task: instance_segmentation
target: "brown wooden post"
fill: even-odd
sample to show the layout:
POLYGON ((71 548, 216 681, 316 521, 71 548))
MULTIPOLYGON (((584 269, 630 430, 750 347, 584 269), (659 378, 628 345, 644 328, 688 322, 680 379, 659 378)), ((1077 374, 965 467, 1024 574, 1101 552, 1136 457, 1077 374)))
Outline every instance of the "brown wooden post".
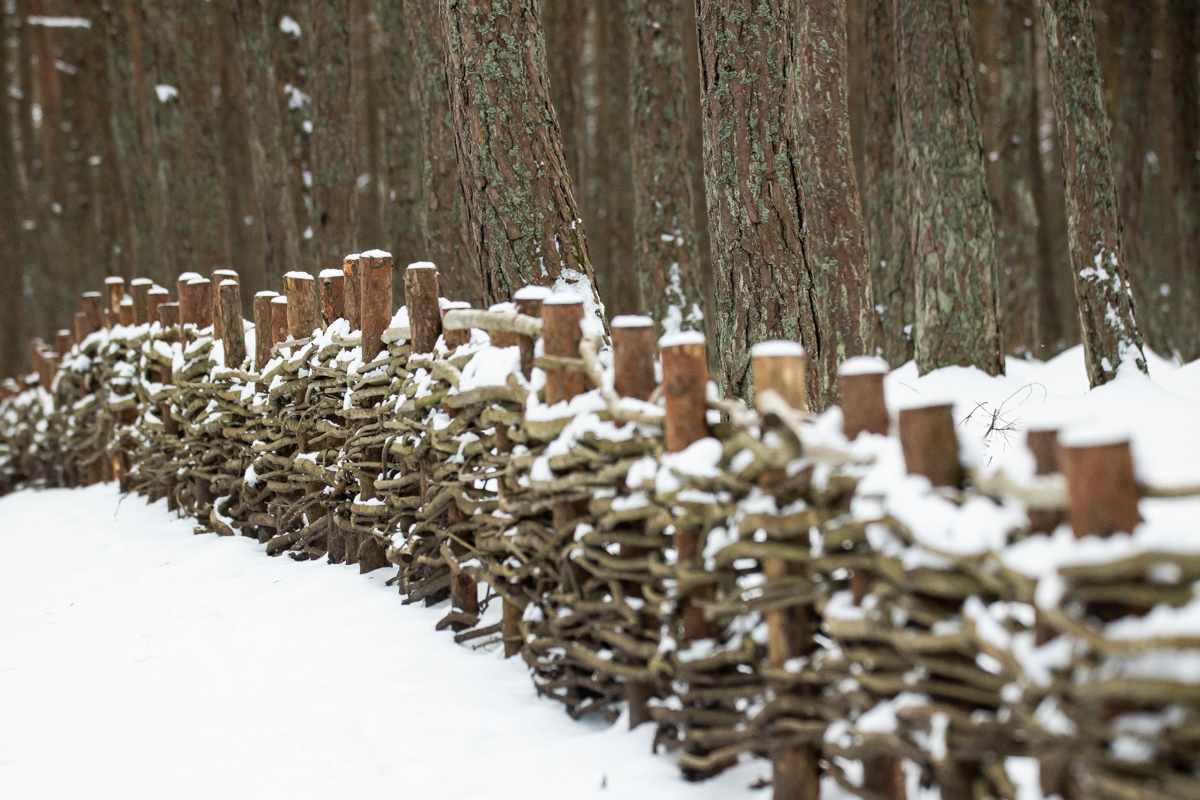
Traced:
POLYGON ((203 277, 196 272, 185 272, 178 276, 177 281, 177 290, 176 297, 181 306, 183 305, 183 299, 186 289, 187 284, 191 281, 203 277))
POLYGON ((157 286, 153 286, 146 292, 144 313, 147 321, 152 323, 158 320, 158 307, 164 303, 169 302, 169 291, 163 287, 157 286))
POLYGON ((76 342, 82 343, 88 334, 88 322, 86 312, 79 311, 74 313, 74 336, 76 342))
MULTIPOLYGON (((443 335, 447 348, 451 350, 458 347, 470 343, 471 333, 470 329, 464 329, 454 330, 446 329, 443 323, 443 335)), ((470 303, 463 301, 451 301, 444 304, 441 310, 443 321, 445 316, 446 312, 453 310, 471 309, 470 303)))
POLYGON ((131 281, 130 286, 133 304, 134 324, 138 325, 147 324, 152 318, 148 315, 147 298, 149 292, 154 282, 146 278, 136 278, 131 281))
POLYGON ((1058 463, 1067 482, 1069 511, 1072 527, 1076 538, 1094 535, 1105 537, 1117 532, 1132 532, 1141 520, 1138 510, 1139 491, 1134 471, 1130 442, 1126 439, 1102 439, 1068 436, 1058 450, 1058 463))
POLYGON ((102 313, 103 324, 104 328, 110 330, 119 323, 119 314, 114 312, 107 308, 103 308, 102 313))
POLYGON ((165 302, 159 304, 156 309, 158 322, 163 329, 167 330, 180 324, 180 304, 176 302, 165 302))
POLYGON ((223 322, 220 310, 221 301, 219 287, 224 280, 231 280, 240 283, 238 273, 230 269, 219 269, 211 271, 212 307, 211 314, 214 340, 220 340, 223 336, 223 322))
POLYGON ((286 296, 277 296, 271 300, 271 340, 272 346, 280 344, 288 339, 288 302, 286 296))
POLYGON ((179 299, 181 321, 181 325, 185 327, 192 327, 196 333, 212 325, 211 314, 211 282, 204 278, 195 278, 187 282, 179 299))
POLYGON ((121 303, 125 296, 125 282, 123 278, 118 276, 110 276, 105 279, 106 307, 115 315, 119 316, 121 303))
POLYGON ((134 302, 132 298, 126 297, 121 302, 119 314, 119 324, 123 326, 131 326, 134 324, 135 316, 134 302))
POLYGON ((279 296, 277 292, 271 291, 261 291, 256 294, 253 303, 253 312, 255 328, 255 353, 254 368, 256 372, 261 373, 269 359, 271 348, 273 344, 271 304, 273 299, 279 296))
MULTIPOLYGON (((493 347, 510 347, 519 345, 519 337, 514 331, 489 331, 489 338, 493 347)), ((500 302, 487 307, 489 312, 502 313, 516 313, 517 307, 514 302, 500 302)), ((538 317, 540 315, 540 300, 537 306, 538 317)), ((532 369, 532 349, 530 349, 531 358, 530 363, 530 369, 532 369)))
POLYGON ((335 269, 321 270, 318 277, 322 322, 326 328, 337 320, 345 318, 346 314, 346 304, 345 291, 346 279, 343 271, 335 269))
POLYGON ((805 382, 806 358, 804 349, 797 341, 773 340, 752 345, 750 354, 753 366, 756 396, 768 389, 775 390, 794 410, 807 411, 807 391, 805 382))
MULTIPOLYGON (((417 262, 408 266, 405 272, 405 295, 412 339, 412 353, 432 353, 441 332, 441 319, 439 307, 439 282, 436 267, 430 262, 417 262)), ((364 264, 364 309, 366 300, 366 269, 364 264)))
POLYGON ((74 344, 74 339, 70 331, 63 329, 56 332, 56 351, 60 358, 69 353, 74 344))
POLYGON ((291 339, 303 339, 311 337, 316 329, 321 328, 317 303, 316 284, 311 274, 294 270, 285 275, 285 289, 288 301, 287 308, 288 332, 291 339))
POLYGON ((87 335, 99 331, 103 327, 102 304, 101 306, 102 295, 98 292, 85 292, 81 297, 81 309, 85 315, 87 326, 87 335))
MULTIPOLYGON (((664 444, 667 452, 673 453, 682 451, 695 442, 709 435, 707 419, 707 390, 708 374, 705 336, 698 332, 686 332, 665 336, 660 342, 662 361, 665 407, 664 428, 664 444)), ((710 627, 697 606, 687 597, 679 598, 679 612, 684 639, 688 641, 711 637, 710 627)), ((699 533, 693 529, 675 531, 674 542, 680 564, 698 558, 699 533)), ((696 592, 702 594, 707 593, 708 587, 703 587, 696 592)))
MULTIPOLYGON (((551 294, 542 301, 543 336, 545 356, 580 359, 579 347, 582 340, 582 322, 584 311, 582 299, 573 294, 551 294)), ((587 390, 586 376, 583 372, 554 369, 546 369, 545 402, 549 405, 569 400, 587 390)))
POLYGON ((361 260, 359 254, 352 254, 345 257, 343 263, 343 273, 345 277, 344 293, 345 299, 346 318, 349 322, 352 331, 361 329, 361 260))
POLYGON ((887 435, 890 425, 890 418, 884 397, 884 379, 888 370, 887 363, 879 358, 863 356, 849 359, 839 366, 838 380, 843 412, 843 433, 851 442, 862 432, 887 435))
MULTIPOLYGON (((1059 461, 1058 456, 1059 446, 1057 429, 1029 429, 1027 436, 1027 445, 1035 460, 1035 475, 1051 475, 1059 472, 1059 461)), ((1041 509, 1029 509, 1028 515, 1032 532, 1050 533, 1063 521, 1065 516, 1061 510, 1041 509)))
POLYGON ((223 336, 222 340, 224 347, 224 363, 227 368, 239 369, 243 366, 246 356, 240 287, 237 281, 227 278, 218 285, 219 307, 223 336))
MULTIPOLYGON (((359 316, 364 363, 369 363, 380 353, 386 349, 381 337, 391 323, 393 313, 392 300, 392 260, 390 254, 380 250, 370 250, 359 255, 359 316)), ((437 320, 440 326, 440 316, 437 320)))
MULTIPOLYGON (((553 293, 546 287, 532 285, 523 287, 514 294, 514 307, 518 313, 527 316, 540 318, 542 314, 542 308, 544 301, 553 293)), ((503 340, 505 344, 497 346, 510 346, 515 343, 520 347, 521 365, 522 373, 527 380, 531 377, 535 355, 536 339, 532 337, 522 336, 508 332, 503 340)))
POLYGON ((658 384, 655 371, 656 331, 653 319, 647 316, 621 315, 611 321, 614 375, 614 389, 618 395, 645 401, 650 398, 658 384))
POLYGON ((963 472, 958 459, 958 446, 951 404, 925 406, 901 410, 899 416, 899 432, 908 474, 925 475, 935 487, 961 487, 963 472))

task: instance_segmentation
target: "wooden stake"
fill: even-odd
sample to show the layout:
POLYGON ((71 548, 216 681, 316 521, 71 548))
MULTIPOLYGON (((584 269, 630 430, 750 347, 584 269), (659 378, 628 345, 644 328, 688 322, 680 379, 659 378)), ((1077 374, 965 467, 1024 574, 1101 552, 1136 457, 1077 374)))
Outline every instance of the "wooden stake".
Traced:
POLYGON ((70 331, 63 329, 56 332, 56 351, 61 358, 69 353, 74 344, 74 338, 70 331))
POLYGON ((963 472, 958 459, 958 445, 951 405, 933 405, 902 410, 899 415, 899 432, 908 474, 925 475, 935 487, 961 487, 963 472))
POLYGON ((326 328, 337 320, 345 317, 346 299, 345 295, 346 275, 340 270, 328 269, 321 271, 318 277, 322 322, 326 328))
POLYGON ((156 310, 158 322, 163 329, 166 330, 179 325, 180 311, 180 307, 179 303, 173 302, 166 302, 158 305, 156 310))
POLYGON ((133 326, 135 315, 134 312, 134 301, 130 298, 126 297, 121 302, 119 317, 119 324, 123 326, 133 326))
POLYGON ((441 332, 441 319, 439 307, 439 284, 437 270, 431 262, 418 262, 408 266, 405 273, 405 296, 412 338, 412 353, 432 353, 441 332))
POLYGON ((211 282, 204 278, 196 278, 191 280, 185 285, 184 290, 179 299, 180 306, 181 324, 186 327, 191 326, 198 332, 212 326, 211 311, 212 307, 211 298, 211 282))
POLYGON ((614 318, 611 322, 614 374, 614 388, 618 396, 647 401, 657 386, 654 358, 656 347, 656 330, 652 318, 645 316, 622 315, 614 318))
POLYGON ((79 311, 74 314, 74 330, 75 340, 81 344, 89 333, 88 326, 88 322, 86 312, 79 311))
MULTIPOLYGON (((580 359, 579 347, 582 340, 581 324, 584 312, 582 301, 578 296, 571 294, 552 294, 542 301, 543 339, 545 356, 580 359)), ((549 406, 562 401, 568 401, 587 390, 586 376, 583 372, 554 369, 547 369, 546 374, 545 401, 549 406)))
POLYGON ((361 260, 358 254, 346 255, 343 264, 343 273, 345 277, 344 293, 346 316, 352 330, 361 330, 361 260))
MULTIPOLYGON (((369 363, 380 353, 387 349, 381 338, 390 324, 393 314, 392 297, 393 283, 392 260, 390 254, 380 250, 372 250, 360 254, 360 276, 359 280, 361 340, 364 363, 369 363)), ((440 316, 437 321, 440 326, 440 316)), ((436 312, 436 299, 434 306, 436 312)))
POLYGON ((271 314, 270 339, 272 346, 277 345, 287 340, 288 336, 288 302, 286 296, 277 296, 271 300, 271 314))
POLYGON ((220 317, 223 331, 224 359, 225 367, 233 369, 241 369, 246 357, 240 288, 238 281, 226 279, 218 287, 220 317))
POLYGON ((211 317, 213 328, 213 340, 221 340, 223 336, 223 322, 220 310, 221 301, 219 287, 226 280, 232 280, 240 285, 240 280, 237 272, 229 269, 218 269, 211 272, 212 299, 211 317))
POLYGON ((136 278, 131 281, 130 286, 133 304, 134 324, 138 325, 147 324, 152 319, 149 315, 147 305, 148 294, 154 282, 146 278, 136 278))
POLYGON ((152 323, 158 320, 158 307, 164 303, 169 302, 169 291, 163 287, 153 286, 146 292, 144 313, 147 321, 152 323))
MULTIPOLYGON (((471 333, 470 329, 462 330, 454 330, 446 329, 443 324, 443 335, 447 348, 452 350, 462 345, 469 344, 471 333)), ((453 301, 445 304, 445 307, 441 309, 443 317, 447 311, 458 309, 468 309, 471 307, 469 303, 461 301, 453 301)))
POLYGON ((1058 461, 1068 486, 1068 501, 1071 523, 1076 538, 1094 535, 1105 537, 1117 532, 1132 532, 1141 520, 1138 510, 1139 492, 1135 476, 1129 440, 1086 443, 1066 443, 1058 449, 1058 461))
MULTIPOLYGON (((551 291, 546 287, 538 286, 526 286, 518 290, 514 296, 514 303, 515 309, 518 313, 533 317, 542 317, 542 307, 545 300, 551 295, 551 291)), ((501 341, 505 344, 497 344, 496 339, 498 332, 492 336, 493 344, 500 346, 507 346, 518 345, 520 349, 520 360, 522 373, 527 380, 531 377, 535 355, 536 339, 507 332, 501 341)))
POLYGON ((110 276, 105 279, 105 288, 107 300, 107 308, 115 315, 119 316, 121 303, 125 296, 125 282, 123 278, 118 276, 110 276))
POLYGON ((801 411, 807 411, 807 391, 805 383, 806 359, 804 348, 796 342, 781 340, 760 342, 750 349, 754 373, 755 396, 769 389, 779 393, 792 408, 801 411))
POLYGON ((106 329, 110 330, 116 326, 119 322, 119 314, 114 312, 105 307, 102 311, 103 324, 106 329))
POLYGON ((887 363, 881 359, 869 357, 850 358, 840 366, 838 379, 843 411, 843 434, 852 442, 862 431, 886 436, 890 426, 890 419, 884 396, 884 379, 887 372, 887 363))
POLYGON ((85 335, 99 331, 103 326, 103 321, 101 301, 101 294, 98 292, 84 292, 81 298, 81 310, 85 314, 87 330, 85 335))
POLYGON ((255 328, 255 371, 261 374, 270 357, 271 348, 274 343, 272 333, 272 300, 279 296, 277 292, 271 291, 261 291, 256 294, 253 303, 253 312, 255 328))
POLYGON ((285 274, 285 289, 288 302, 287 311, 288 335, 293 339, 303 339, 311 337, 316 329, 321 328, 317 302, 316 285, 312 275, 304 272, 295 271, 285 274))
MULTIPOLYGON (((1059 450, 1058 434, 1056 430, 1030 430, 1027 435, 1027 445, 1035 458, 1035 474, 1040 475, 1049 475, 1059 472, 1058 450, 1059 450)), ((1028 514, 1031 532, 1051 533, 1066 517, 1061 510, 1053 510, 1029 509, 1028 514)))
POLYGON ((177 290, 176 297, 181 306, 183 305, 183 299, 186 289, 187 284, 191 281, 203 277, 196 272, 185 272, 178 276, 177 281, 177 290))
MULTIPOLYGON (((489 338, 492 346, 499 347, 507 347, 518 346, 519 342, 519 337, 515 332, 507 331, 489 331, 489 338)), ((516 304, 512 302, 501 302, 489 306, 488 311, 502 313, 514 313, 517 309, 516 304)), ((538 305, 538 316, 540 316, 540 302, 538 305)), ((532 359, 530 362, 530 369, 532 369, 532 359)))

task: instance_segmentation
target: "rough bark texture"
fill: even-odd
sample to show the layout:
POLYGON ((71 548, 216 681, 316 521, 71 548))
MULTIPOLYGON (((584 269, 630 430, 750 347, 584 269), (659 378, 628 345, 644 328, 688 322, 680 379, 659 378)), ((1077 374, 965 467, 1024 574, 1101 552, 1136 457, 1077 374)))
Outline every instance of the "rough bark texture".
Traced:
POLYGON ((1042 6, 1050 63, 1053 94, 1060 139, 1067 204, 1068 235, 1088 376, 1093 388, 1114 378, 1121 363, 1130 359, 1143 371, 1147 370, 1125 265, 1122 257, 1115 182, 1112 171, 1106 110, 1104 105, 1088 0, 1046 0, 1042 6))
POLYGON ((997 315, 996 247, 991 204, 987 194, 966 0, 932 0, 920 4, 897 1, 895 7, 898 94, 908 176, 911 252, 915 278, 915 355, 920 374, 948 365, 973 365, 993 375, 1004 371, 997 315))
MULTIPOLYGON (((3 297, 3 318, 0 322, 0 369, 5 377, 18 374, 24 359, 22 343, 27 339, 23 329, 24 313, 24 271, 20 248, 17 204, 21 201, 19 166, 16 162, 10 101, 5 96, 0 102, 0 186, 10 187, 0 194, 0 284, 6 288, 3 297)), ((0 52, 0 74, 8 75, 10 62, 9 47, 4 47, 0 52)), ((6 23, 4 27, 5 39, 8 31, 6 23)))
POLYGON ((865 0, 862 48, 865 52, 862 167, 861 198, 868 236, 873 298, 877 317, 877 345, 891 366, 898 367, 913 357, 914 289, 909 244, 906 172, 902 134, 896 91, 896 68, 893 29, 893 0, 865 0))
MULTIPOLYGON (((749 350, 754 343, 770 339, 799 340, 813 352, 820 353, 812 276, 801 233, 801 196, 798 156, 799 140, 794 118, 792 37, 796 21, 791 4, 756 6, 752 14, 740 0, 697 0, 707 208, 713 256, 715 315, 713 320, 720 382, 725 392, 745 398, 754 396, 749 350)), ((810 372, 811 406, 824 407, 817 397, 816 369, 810 372)))
POLYGON ((455 148, 454 125, 450 110, 439 5, 425 0, 403 0, 414 71, 414 82, 421 111, 419 115, 422 152, 421 200, 419 214, 423 243, 422 258, 438 265, 441 289, 450 299, 467 301, 477 308, 484 300, 463 197, 455 148))
POLYGON ((876 337, 868 246, 851 146, 847 83, 847 25, 845 0, 801 3, 797 31, 796 63, 797 111, 800 118, 800 162, 803 207, 811 211, 804 217, 805 248, 812 267, 816 294, 818 347, 809 352, 809 372, 817 372, 818 402, 824 404, 837 398, 837 366, 848 357, 875 353, 876 337))
POLYGON ((688 104, 682 32, 681 4, 691 0, 629 0, 630 39, 629 91, 632 110, 632 170, 636 272, 642 312, 653 317, 661 333, 704 329, 702 282, 698 274, 699 256, 693 213, 692 190, 687 157, 687 134, 688 104))
POLYGON ((1200 85, 1197 74, 1200 55, 1200 8, 1194 0, 1170 0, 1168 8, 1171 37, 1171 86, 1177 108, 1172 119, 1176 177, 1174 189, 1174 205, 1177 224, 1179 274, 1184 278, 1182 287, 1184 291, 1183 318, 1174 320, 1174 324, 1182 327, 1178 336, 1178 349, 1185 362, 1200 357, 1200 329, 1195 320, 1200 311, 1200 85))
POLYGON ((546 81, 545 50, 536 0, 441 0, 451 108, 454 116, 460 175, 486 303, 508 300, 516 289, 528 284, 552 285, 559 276, 570 282, 587 281, 587 291, 595 296, 595 281, 588 258, 585 235, 567 171, 559 130, 546 81))
POLYGON ((588 147, 586 97, 586 42, 589 2, 585 0, 542 0, 541 8, 548 78, 552 103, 560 127, 563 150, 574 193, 582 205, 582 192, 587 180, 588 147))

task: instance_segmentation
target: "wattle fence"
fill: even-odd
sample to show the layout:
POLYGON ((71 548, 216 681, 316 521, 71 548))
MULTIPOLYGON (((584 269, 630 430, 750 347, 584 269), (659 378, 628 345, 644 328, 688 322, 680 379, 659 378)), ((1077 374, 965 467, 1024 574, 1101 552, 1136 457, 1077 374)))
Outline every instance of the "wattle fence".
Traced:
POLYGON ((1140 520, 1128 441, 1060 445, 1050 430, 1028 434, 1039 474, 1012 480, 961 463, 950 406, 887 411, 882 362, 854 358, 842 367, 842 406, 815 417, 805 411, 805 356, 795 343, 767 343, 754 350, 755 405, 721 398, 708 378, 704 337, 692 332, 658 338, 649 318, 617 317, 604 336, 575 293, 531 287, 485 312, 440 298, 434 265, 416 263, 405 270, 406 305, 393 315, 390 256, 376 250, 346 259, 343 270, 288 274, 285 295, 257 294, 252 324, 244 321, 236 273, 180 277, 177 304, 150 281, 110 278, 103 293, 84 294, 74 333, 30 346, 36 373, 4 386, 0 415, 2 488, 77 486, 109 480, 196 519, 198 532, 254 537, 270 555, 390 569, 404 603, 446 604, 439 627, 469 648, 496 647, 526 661, 537 689, 569 712, 657 726, 657 746, 674 751, 686 776, 703 780, 745 757, 773 759, 775 797, 816 799, 823 778, 869 800, 955 799, 1063 797, 1139 800, 1200 797, 1200 537, 1166 536, 1140 520))

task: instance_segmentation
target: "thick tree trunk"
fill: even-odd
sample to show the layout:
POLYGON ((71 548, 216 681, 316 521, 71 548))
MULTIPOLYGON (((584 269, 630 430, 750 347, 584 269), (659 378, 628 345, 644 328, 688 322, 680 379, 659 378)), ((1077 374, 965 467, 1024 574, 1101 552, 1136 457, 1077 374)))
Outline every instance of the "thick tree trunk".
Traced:
POLYGON ((423 245, 422 258, 438 265, 441 290, 450 299, 466 301, 477 307, 483 302, 482 288, 464 202, 455 147, 454 124, 450 109, 439 5, 425 0, 404 0, 404 11, 415 74, 414 81, 418 103, 422 156, 421 202, 418 206, 423 245))
POLYGON ((996 247, 991 204, 987 194, 966 0, 931 0, 921 3, 896 2, 895 7, 898 94, 907 165, 910 224, 910 252, 915 272, 915 353, 920 374, 948 365, 973 365, 991 374, 1001 374, 1004 368, 997 315, 996 247))
MULTIPOLYGON (((0 194, 0 280, 7 289, 3 297, 3 317, 0 321, 0 376, 9 377, 17 375, 23 366, 25 348, 21 345, 28 339, 24 330, 24 268, 20 245, 19 208, 23 193, 19 190, 21 178, 13 132, 11 103, 6 95, 0 101, 0 185, 9 188, 0 194)), ((6 45, 0 53, 0 74, 9 75, 10 57, 9 49, 6 45)), ((3 29, 6 40, 9 26, 6 13, 3 29)))
POLYGON ((913 358, 914 289, 909 247, 907 182, 902 133, 896 89, 896 68, 893 22, 893 0, 865 0, 864 39, 860 44, 866 56, 863 84, 864 109, 861 197, 868 235, 873 298, 877 315, 877 344, 890 365, 897 367, 913 358))
POLYGON ((662 333, 684 330, 704 330, 702 282, 698 273, 699 260, 687 150, 688 104, 684 56, 681 5, 692 0, 629 0, 630 41, 629 95, 632 111, 632 178, 633 188, 636 274, 643 311, 653 317, 662 333))
POLYGON ((1181 355, 1186 362, 1200 357, 1200 327, 1196 322, 1200 309, 1200 80, 1197 75, 1200 57, 1200 9, 1195 0, 1170 0, 1168 15, 1171 38, 1171 84, 1176 106, 1172 119, 1175 170, 1174 200, 1178 242, 1178 270, 1183 279, 1185 297, 1182 314, 1172 321, 1179 328, 1177 338, 1181 355))
POLYGON ((541 7, 547 70, 551 99, 560 128, 563 150, 574 193, 582 207, 585 183, 589 177, 587 173, 588 151, 586 96, 586 46, 589 0, 542 0, 541 7))
POLYGON ((1144 372, 1146 367, 1125 264, 1122 257, 1115 182, 1112 171, 1108 129, 1088 0, 1044 0, 1042 7, 1050 60, 1052 84, 1061 148, 1067 203, 1068 236, 1089 382, 1094 387, 1112 380, 1122 362, 1133 361, 1144 372))
POLYGON ((536 0, 441 0, 451 109, 453 113, 460 176, 486 302, 508 300, 516 289, 528 284, 552 285, 560 277, 569 283, 587 282, 586 293, 596 300, 594 276, 588 258, 585 235, 567 169, 546 76, 545 50, 536 0))
POLYGON ((845 0, 801 3, 797 31, 796 62, 797 111, 801 124, 800 167, 803 207, 809 211, 804 221, 806 250, 813 270, 818 330, 817 347, 809 355, 809 370, 817 373, 819 407, 837 398, 837 366, 848 357, 875 353, 876 337, 868 246, 851 146, 847 83, 847 25, 845 0))
MULTIPOLYGON (((720 381, 725 392, 748 399, 754 394, 749 354, 751 345, 769 339, 800 340, 815 355, 820 353, 814 293, 816 288, 802 239, 798 133, 794 117, 792 37, 796 21, 791 4, 763 5, 750 17, 739 0, 697 0, 707 205, 713 256, 715 315, 709 327, 714 330, 720 381)), ((820 409, 818 370, 810 370, 810 405, 820 409)))

